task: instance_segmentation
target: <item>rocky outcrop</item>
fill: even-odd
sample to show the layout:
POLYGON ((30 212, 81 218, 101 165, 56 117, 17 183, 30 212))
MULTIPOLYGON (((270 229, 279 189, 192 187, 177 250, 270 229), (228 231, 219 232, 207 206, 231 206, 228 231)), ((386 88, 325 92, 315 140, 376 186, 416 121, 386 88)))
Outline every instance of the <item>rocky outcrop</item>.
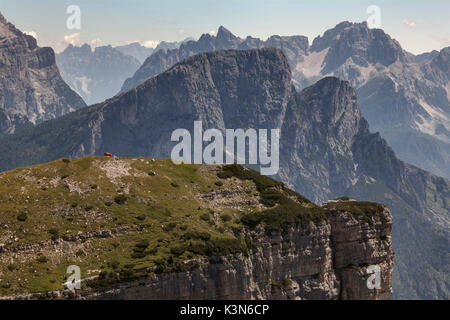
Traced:
POLYGON ((450 60, 450 47, 446 47, 439 52, 432 56, 427 64, 424 64, 422 67, 423 72, 425 73, 425 77, 429 80, 434 81, 440 83, 444 87, 449 86, 450 60))
POLYGON ((373 221, 368 221, 361 217, 356 217, 348 213, 333 209, 328 212, 330 216, 331 233, 332 245, 334 249, 334 265, 341 280, 341 299, 388 299, 392 294, 392 274, 394 261, 393 260, 393 252, 390 234, 392 225, 392 217, 389 211, 386 209, 375 216, 373 221), (367 279, 370 272, 368 269, 369 265, 379 267, 381 278, 381 289, 377 290, 368 290, 367 283, 367 279))
POLYGON ((112 299, 303 299, 310 300, 349 299, 353 300, 368 299, 389 299, 392 294, 392 284, 393 252, 390 236, 392 221, 391 214, 387 209, 374 219, 372 226, 360 218, 356 218, 345 212, 329 212, 330 223, 313 224, 303 227, 292 227, 284 234, 277 234, 264 238, 259 248, 252 251, 247 257, 240 254, 235 256, 221 257, 215 263, 183 273, 157 275, 137 283, 120 284, 116 287, 94 292, 81 293, 81 298, 112 299), (367 289, 368 265, 378 265, 381 270, 381 289, 367 289))
POLYGON ((18 128, 55 118, 85 106, 83 100, 62 80, 55 62, 55 54, 51 48, 41 48, 37 46, 36 39, 19 31, 0 14, 0 133, 13 133, 18 128))
POLYGON ((418 63, 420 64, 424 64, 429 62, 439 54, 439 52, 440 51, 434 50, 430 52, 427 52, 414 56, 414 60, 418 63))
MULTIPOLYGON (((328 221, 300 226, 290 227, 282 233, 273 233, 258 240, 258 245, 248 253, 217 257, 211 257, 190 270, 174 273, 153 274, 133 282, 121 283, 112 286, 76 292, 64 291, 10 297, 6 299, 35 299, 41 297, 53 298, 66 297, 81 299, 131 299, 135 300, 182 299, 190 300, 217 299, 247 300, 252 299, 355 300, 389 299, 392 294, 392 274, 394 254, 390 235, 392 227, 392 218, 389 211, 385 208, 368 219, 347 212, 331 209, 327 211, 328 221), (376 288, 368 286, 369 278, 372 274, 370 266, 380 269, 380 287, 376 288)), ((261 231, 253 232, 255 238, 261 231)))
POLYGON ((248 256, 238 255, 218 258, 218 262, 188 272, 158 275, 133 283, 124 284, 98 291, 81 293, 79 298, 112 299, 260 299, 292 299, 319 300, 342 299, 346 300, 389 299, 392 294, 392 285, 393 251, 390 235, 392 224, 391 213, 386 209, 376 216, 371 225, 363 219, 345 212, 329 211, 330 222, 299 227, 292 227, 284 234, 277 234, 264 238, 259 248, 252 251, 248 256), (368 289, 367 280, 371 273, 366 271, 370 265, 380 266, 381 289, 368 289))

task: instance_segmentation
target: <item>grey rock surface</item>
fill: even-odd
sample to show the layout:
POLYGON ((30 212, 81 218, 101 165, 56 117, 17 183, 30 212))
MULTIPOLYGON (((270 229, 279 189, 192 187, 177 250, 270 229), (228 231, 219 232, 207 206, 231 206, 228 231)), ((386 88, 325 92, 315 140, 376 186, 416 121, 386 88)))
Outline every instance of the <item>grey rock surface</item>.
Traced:
POLYGON ((47 47, 42 48, 37 46, 36 39, 19 31, 0 14, 0 133, 13 133, 18 129, 58 117, 85 106, 83 101, 62 79, 55 63, 55 55, 52 49, 47 47))
MULTIPOLYGON (((218 300, 280 299, 313 300, 372 300, 389 299, 392 294, 392 275, 394 254, 390 235, 392 228, 392 216, 387 208, 372 217, 370 224, 362 216, 354 216, 346 211, 328 210, 328 221, 289 227, 286 232, 267 235, 258 240, 258 247, 248 253, 217 257, 211 257, 205 261, 197 261, 197 265, 182 272, 155 274, 133 281, 95 289, 79 291, 74 294, 68 291, 62 291, 5 297, 1 299, 73 298, 77 299, 136 300, 181 300, 218 300), (371 273, 366 269, 371 265, 380 267, 380 289, 368 289, 367 280, 371 273)), ((59 243, 56 247, 62 247, 65 243, 59 243)), ((258 233, 253 231, 255 240, 258 233)))
POLYGON ((233 36, 231 32, 221 27, 216 37, 206 34, 197 41, 190 41, 173 50, 158 52, 149 57, 133 76, 126 80, 122 88, 123 92, 168 69, 176 63, 194 54, 221 49, 247 49, 275 47, 284 51, 292 71, 294 83, 297 89, 302 89, 327 76, 334 76, 348 81, 356 88, 361 112, 368 121, 373 132, 380 132, 401 159, 407 162, 448 179, 450 175, 450 97, 448 47, 439 52, 433 52, 416 57, 402 49, 398 42, 380 29, 369 29, 366 23, 357 23, 343 22, 314 39, 310 46, 307 38, 302 36, 273 36, 265 41, 250 37, 243 39, 233 36))
POLYGON ((280 170, 277 177, 298 192, 319 203, 340 196, 351 196, 359 200, 370 200, 386 204, 392 211, 394 217, 393 244, 397 253, 394 274, 394 298, 410 298, 445 299, 449 297, 448 267, 447 257, 450 198, 450 181, 400 161, 380 135, 370 133, 367 122, 359 111, 356 92, 348 82, 332 77, 328 77, 299 92, 295 90, 288 61, 281 49, 268 49, 215 51, 190 57, 164 73, 104 103, 81 110, 14 135, 0 139, 0 166, 1 170, 67 157, 77 157, 112 152, 119 156, 169 157, 175 142, 170 141, 172 131, 181 127, 192 131, 194 120, 201 120, 204 128, 244 128, 280 128, 280 170), (37 151, 30 154, 27 150, 32 148, 37 151))
POLYGON ((392 294, 392 271, 394 254, 390 237, 392 222, 391 213, 387 210, 375 218, 375 223, 371 227, 361 218, 355 218, 344 212, 331 212, 330 222, 290 228, 286 235, 274 234, 263 239, 259 248, 252 251, 248 257, 240 255, 220 257, 218 262, 197 268, 188 272, 157 275, 136 283, 127 283, 104 289, 81 293, 79 298, 84 299, 205 299, 230 299, 234 300, 255 299, 338 300, 370 300, 389 299, 392 294), (378 265, 381 270, 381 289, 371 290, 367 288, 368 265, 378 265))

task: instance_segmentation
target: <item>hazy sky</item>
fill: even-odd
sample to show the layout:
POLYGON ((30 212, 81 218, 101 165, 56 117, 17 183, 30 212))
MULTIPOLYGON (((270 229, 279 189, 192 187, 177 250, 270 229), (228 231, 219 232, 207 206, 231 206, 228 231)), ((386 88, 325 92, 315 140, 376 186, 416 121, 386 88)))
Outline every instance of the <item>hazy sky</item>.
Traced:
POLYGON ((369 16, 366 12, 367 6, 376 5, 381 9, 381 28, 400 42, 403 48, 415 54, 450 46, 450 0, 430 0, 426 1, 406 0, 387 1, 343 0, 313 0, 309 1, 291 0, 77 0, 0 0, 0 12, 21 30, 36 33, 40 46, 51 46, 59 51, 69 43, 80 44, 85 42, 100 45, 110 44, 117 45, 137 41, 151 46, 162 40, 171 41, 178 41, 188 37, 198 37, 203 33, 215 31, 221 24, 240 37, 252 36, 264 39, 273 34, 284 35, 306 35, 312 43, 313 38, 344 20, 359 22, 366 20, 369 16), (81 30, 69 30, 65 24, 69 16, 66 12, 68 5, 78 5, 81 10, 81 30))

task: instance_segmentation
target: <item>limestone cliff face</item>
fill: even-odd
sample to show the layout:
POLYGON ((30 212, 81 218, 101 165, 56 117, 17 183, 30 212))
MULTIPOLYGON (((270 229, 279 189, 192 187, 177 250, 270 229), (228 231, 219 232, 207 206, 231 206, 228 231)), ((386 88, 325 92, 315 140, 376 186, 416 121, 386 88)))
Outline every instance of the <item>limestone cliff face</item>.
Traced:
POLYGON ((0 14, 0 133, 13 133, 17 128, 55 118, 85 106, 84 101, 62 80, 55 62, 55 55, 53 50, 47 47, 41 48, 37 46, 36 39, 19 31, 0 14))
POLYGON ((124 92, 167 70, 179 61, 196 54, 221 49, 229 49, 280 48, 286 56, 292 71, 293 82, 297 89, 302 89, 327 76, 333 76, 349 81, 357 91, 361 112, 368 121, 373 132, 379 132, 394 150, 400 159, 445 178, 449 178, 450 137, 449 92, 449 48, 415 57, 401 48, 399 43, 382 30, 368 27, 366 22, 360 23, 352 23, 344 21, 314 39, 311 44, 305 36, 273 36, 265 41, 248 36, 245 40, 237 37, 221 26, 216 37, 206 34, 197 41, 190 41, 177 48, 166 52, 156 50, 144 63, 131 78, 127 79, 122 88, 124 92))
POLYGON ((356 218, 344 212, 332 210, 329 213, 331 220, 331 232, 332 246, 334 250, 334 267, 338 272, 338 276, 341 281, 340 299, 388 299, 392 294, 393 251, 390 234, 392 229, 392 217, 389 211, 386 209, 376 217, 373 222, 369 223, 360 218, 356 218), (381 277, 381 289, 376 291, 367 289, 367 269, 368 265, 376 265, 380 267, 381 277))
MULTIPOLYGON (((124 283, 103 289, 81 292, 75 297, 82 299, 298 299, 316 300, 343 299, 349 300, 370 299, 389 299, 392 294, 392 275, 394 254, 391 241, 392 218, 388 209, 378 213, 369 222, 365 219, 343 211, 327 209, 328 221, 304 226, 291 227, 285 232, 272 234, 260 240, 258 247, 247 255, 240 254, 210 259, 210 263, 185 272, 166 274, 157 274, 134 282, 124 283), (380 267, 381 289, 369 289, 367 285, 369 275, 367 268, 372 265, 380 267)), ((259 232, 252 232, 255 237, 259 232)))
POLYGON ((280 182, 261 175, 256 171, 237 165, 174 165, 170 159, 121 158, 113 157, 86 157, 78 160, 62 159, 46 164, 14 170, 0 174, 0 205, 4 213, 0 217, 0 299, 76 298, 81 299, 373 299, 389 299, 392 293, 393 250, 391 240, 392 217, 390 211, 383 204, 339 198, 318 206, 280 182), (67 289, 74 279, 81 281, 82 287, 73 293, 67 289), (79 266, 79 278, 69 270, 79 266), (369 274, 373 267, 380 272, 373 275, 369 274), (371 288, 374 275, 378 287, 371 288))

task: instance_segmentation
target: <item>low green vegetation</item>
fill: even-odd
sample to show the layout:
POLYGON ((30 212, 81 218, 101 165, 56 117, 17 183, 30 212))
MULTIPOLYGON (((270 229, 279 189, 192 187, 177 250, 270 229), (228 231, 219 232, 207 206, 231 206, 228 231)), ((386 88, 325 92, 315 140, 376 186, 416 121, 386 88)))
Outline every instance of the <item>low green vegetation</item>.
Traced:
POLYGON ((346 196, 343 197, 339 197, 333 200, 335 200, 347 201, 352 200, 348 197, 344 197, 346 196))
POLYGON ((267 232, 278 231, 283 231, 286 227, 294 225, 301 225, 311 222, 319 222, 325 220, 326 216, 324 210, 320 207, 312 203, 307 199, 295 192, 285 187, 283 183, 261 175, 252 169, 248 169, 238 165, 226 165, 218 175, 221 178, 230 178, 234 177, 243 180, 250 180, 254 182, 260 194, 260 203, 267 207, 265 210, 248 212, 241 217, 241 223, 248 227, 253 228, 259 225, 263 226, 267 232))
MULTIPOLYGON (((50 163, 16 169, 0 174, 0 246, 9 249, 0 254, 0 296, 61 290, 68 277, 67 266, 74 265, 80 266, 82 278, 100 276, 97 280, 85 283, 83 287, 96 287, 135 279, 154 273, 182 271, 210 261, 214 261, 214 257, 238 253, 246 254, 258 245, 258 238, 264 234, 248 232, 260 225, 267 232, 282 231, 290 225, 321 221, 326 219, 325 211, 300 195, 286 188, 282 183, 237 165, 222 166, 176 165, 169 160, 154 160, 142 158, 126 158, 86 157, 79 159, 61 159, 50 163), (36 245, 30 250, 29 244, 36 245)), ((365 212, 369 206, 359 208, 365 212)))
MULTIPOLYGON (((243 193, 242 197, 253 197, 259 193, 254 183, 217 178, 217 168, 195 165, 175 165, 169 160, 153 160, 141 158, 125 158, 87 157, 79 159, 62 159, 45 164, 11 170, 0 174, 0 245, 17 250, 3 253, 0 257, 0 296, 57 290, 61 289, 68 276, 65 271, 69 265, 78 265, 81 269, 83 278, 99 275, 100 279, 84 285, 97 286, 142 276, 155 272, 168 272, 190 268, 184 262, 193 259, 248 252, 255 244, 246 234, 241 219, 244 213, 226 206, 217 205, 202 196, 222 190, 231 190, 240 185, 251 191, 243 193), (25 245, 40 244, 31 251, 25 245)), ((267 179, 272 184, 280 184, 267 179)))
POLYGON ((364 201, 345 201, 350 199, 342 198, 338 199, 342 201, 332 202, 328 202, 324 207, 325 209, 346 212, 351 214, 354 216, 364 217, 362 218, 371 225, 373 222, 372 217, 384 211, 385 210, 385 206, 381 204, 372 202, 364 201))

